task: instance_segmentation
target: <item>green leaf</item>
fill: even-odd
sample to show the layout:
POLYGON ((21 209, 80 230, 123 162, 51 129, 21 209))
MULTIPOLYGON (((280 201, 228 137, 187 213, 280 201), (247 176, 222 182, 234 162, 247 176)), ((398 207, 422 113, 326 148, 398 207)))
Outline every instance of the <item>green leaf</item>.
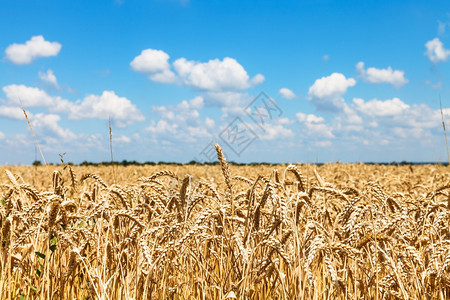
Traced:
MULTIPOLYGON (((39 278, 41 275, 41 270, 40 269, 36 269, 36 274, 39 278)), ((31 286, 30 283, 29 285, 31 286)))
POLYGON ((26 300, 26 298, 24 296, 20 295, 18 295, 18 298, 21 300, 26 300))
MULTIPOLYGON (((27 279, 26 282, 31 289, 35 292, 37 292, 37 288, 31 285, 29 281, 27 279)), ((39 271, 40 273, 40 270, 39 271)))
POLYGON ((35 251, 36 256, 41 257, 39 258, 45 259, 45 254, 41 253, 37 251, 35 251))
POLYGON ((6 204, 4 199, 2 199, 1 202, 1 203, 4 207, 6 204))
POLYGON ((56 236, 52 238, 51 241, 53 244, 57 244, 57 237, 56 236))
POLYGON ((52 245, 49 247, 52 252, 54 252, 56 249, 57 245, 55 244, 53 245, 52 245))

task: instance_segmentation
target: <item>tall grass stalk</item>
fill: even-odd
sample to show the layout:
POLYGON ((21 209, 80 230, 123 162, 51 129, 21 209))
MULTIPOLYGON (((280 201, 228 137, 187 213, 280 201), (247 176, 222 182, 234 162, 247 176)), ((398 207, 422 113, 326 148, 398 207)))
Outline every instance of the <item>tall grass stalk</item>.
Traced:
POLYGON ((115 185, 117 183, 117 179, 116 172, 114 165, 113 151, 112 144, 112 129, 111 122, 111 118, 110 115, 108 120, 109 122, 109 135, 110 147, 111 163, 113 170, 113 175, 115 185))
POLYGON ((439 95, 440 108, 442 123, 443 128, 444 132, 445 139, 447 152, 448 159, 448 163, 450 166, 450 157, 448 143, 447 137, 445 124, 443 114, 441 99, 441 96, 439 95))
POLYGON ((23 107, 21 100, 19 98, 19 100, 21 104, 21 108, 23 112, 29 126, 31 132, 33 136, 38 149, 43 160, 45 166, 48 168, 45 158, 39 144, 36 136, 33 130, 31 123, 29 119, 26 111, 23 107))

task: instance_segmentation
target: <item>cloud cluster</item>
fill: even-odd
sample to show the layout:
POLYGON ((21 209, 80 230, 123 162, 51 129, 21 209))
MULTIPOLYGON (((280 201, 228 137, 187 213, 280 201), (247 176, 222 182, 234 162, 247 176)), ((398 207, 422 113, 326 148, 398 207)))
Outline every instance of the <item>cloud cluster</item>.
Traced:
POLYGON ((334 134, 332 133, 332 129, 329 125, 325 123, 325 118, 317 116, 313 114, 306 114, 299 111, 296 115, 297 120, 303 126, 302 131, 306 131, 310 135, 322 138, 334 138, 334 134))
MULTIPOLYGON (((423 104, 408 105, 398 97, 384 100, 374 99, 367 101, 360 98, 354 98, 351 104, 344 103, 343 109, 335 114, 327 121, 323 117, 312 114, 307 114, 300 112, 296 114, 297 120, 301 126, 300 131, 304 139, 317 146, 324 141, 323 145, 330 145, 335 142, 343 143, 350 141, 351 145, 384 145, 395 144, 399 146, 414 143, 418 146, 434 141, 440 136, 441 120, 440 111, 423 104)), ((450 109, 444 109, 444 114, 449 113, 450 109)))
POLYGON ((25 108, 47 108, 49 112, 67 114, 68 118, 73 120, 88 119, 101 119, 106 120, 110 117, 117 127, 124 127, 136 122, 142 121, 145 119, 143 115, 129 99, 116 95, 114 91, 105 91, 100 95, 88 95, 82 100, 77 100, 75 103, 57 96, 51 96, 39 88, 22 85, 9 85, 2 88, 7 98, 6 104, 0 107, 0 115, 10 118, 23 119, 23 113, 20 108, 21 104, 25 108))
POLYGON ((216 59, 204 63, 192 61, 189 61, 184 58, 177 59, 173 64, 174 67, 183 83, 186 85, 202 90, 211 91, 237 91, 246 89, 254 85, 260 84, 264 81, 264 77, 260 74, 257 75, 250 80, 249 76, 243 67, 233 58, 226 57, 222 60, 216 59))
POLYGON ((161 50, 146 49, 141 52, 141 55, 136 56, 130 64, 133 70, 148 75, 151 80, 156 82, 167 83, 171 83, 176 81, 176 76, 170 69, 170 65, 168 61, 170 57, 168 54, 161 50))
POLYGON ((241 91, 264 82, 264 76, 260 74, 255 75, 251 80, 245 69, 234 58, 226 57, 222 60, 218 59, 213 59, 206 62, 200 62, 189 60, 182 58, 175 60, 171 66, 169 62, 169 55, 162 50, 146 49, 139 55, 134 58, 130 64, 133 70, 148 75, 152 81, 166 83, 172 83, 176 82, 202 91, 211 91, 215 92, 232 91, 241 91))
POLYGON ((403 114, 406 110, 410 108, 410 106, 402 101, 398 98, 395 98, 382 101, 383 100, 373 99, 366 102, 360 98, 354 98, 353 102, 355 105, 357 110, 366 115, 374 117, 382 117, 399 115, 403 114))
POLYGON ((28 114, 31 121, 32 126, 34 130, 40 133, 40 135, 44 136, 48 138, 50 137, 59 138, 66 140, 71 140, 76 138, 76 136, 71 130, 62 128, 59 124, 61 117, 56 114, 47 114, 39 113, 37 114, 28 114))
POLYGON ((398 88, 409 82, 404 76, 404 71, 397 70, 393 70, 390 66, 386 69, 379 69, 371 67, 367 69, 364 69, 364 62, 358 62, 356 66, 358 72, 361 77, 366 81, 373 83, 388 83, 393 85, 398 88))
POLYGON ((157 122, 153 120, 149 126, 146 129, 155 139, 160 140, 183 142, 195 142, 199 139, 211 137, 210 131, 215 127, 215 123, 213 119, 207 118, 203 120, 200 117, 200 111, 204 106, 204 99, 201 97, 196 97, 188 101, 184 100, 175 106, 170 105, 166 106, 157 106, 153 107, 153 112, 159 115, 160 119, 157 122))
POLYGON ((90 118, 95 119, 101 119, 106 120, 111 118, 117 127, 124 127, 136 122, 144 121, 145 119, 143 115, 129 99, 116 95, 114 91, 103 91, 102 95, 89 95, 82 100, 72 105, 71 106, 68 112, 68 118, 75 120, 86 119, 90 118))
POLYGON ((442 42, 441 42, 439 38, 433 38, 435 39, 429 41, 425 44, 426 50, 425 54, 429 59, 432 63, 437 63, 441 61, 447 61, 447 60, 450 56, 450 51, 449 49, 445 49, 442 42))
POLYGON ((321 78, 316 80, 313 85, 309 88, 308 93, 308 99, 319 111, 334 112, 341 111, 344 106, 344 100, 342 96, 344 95, 349 87, 353 87, 356 83, 356 80, 352 78, 346 78, 343 74, 339 73, 332 73, 331 75, 327 76, 321 78))
POLYGON ((8 100, 7 105, 12 106, 22 106, 26 108, 41 107, 47 107, 56 112, 60 111, 69 110, 70 102, 61 98, 57 96, 56 97, 48 95, 45 91, 35 87, 28 87, 30 86, 11 84, 13 85, 4 86, 2 89, 8 100))
POLYGON ((56 56, 60 52, 62 45, 57 42, 52 42, 46 41, 42 35, 34 36, 29 40, 24 43, 26 44, 17 44, 15 43, 8 46, 5 51, 7 59, 13 63, 18 65, 22 65, 29 64, 34 60, 40 57, 45 57, 56 56))

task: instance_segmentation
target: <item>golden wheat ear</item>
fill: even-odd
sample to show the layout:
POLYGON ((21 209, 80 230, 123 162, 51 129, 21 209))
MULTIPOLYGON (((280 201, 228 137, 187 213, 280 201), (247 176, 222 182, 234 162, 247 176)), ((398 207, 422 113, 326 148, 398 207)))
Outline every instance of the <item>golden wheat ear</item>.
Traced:
POLYGON ((215 144, 215 146, 217 153, 218 158, 221 165, 223 177, 224 177, 226 185, 228 189, 228 191, 231 195, 232 190, 231 177, 229 166, 223 153, 222 148, 219 144, 215 144))

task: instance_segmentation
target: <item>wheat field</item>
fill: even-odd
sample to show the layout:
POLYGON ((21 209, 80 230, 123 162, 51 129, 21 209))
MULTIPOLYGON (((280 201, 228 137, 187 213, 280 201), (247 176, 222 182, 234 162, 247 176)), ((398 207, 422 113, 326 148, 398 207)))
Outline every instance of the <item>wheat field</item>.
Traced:
POLYGON ((436 165, 408 166, 354 164, 236 166, 227 164, 219 146, 218 155, 221 165, 169 165, 114 167, 110 166, 88 167, 78 166, 0 167, 0 222, 1 226, 0 267, 0 298, 5 299, 397 299, 450 299, 450 180, 448 167, 436 165))

